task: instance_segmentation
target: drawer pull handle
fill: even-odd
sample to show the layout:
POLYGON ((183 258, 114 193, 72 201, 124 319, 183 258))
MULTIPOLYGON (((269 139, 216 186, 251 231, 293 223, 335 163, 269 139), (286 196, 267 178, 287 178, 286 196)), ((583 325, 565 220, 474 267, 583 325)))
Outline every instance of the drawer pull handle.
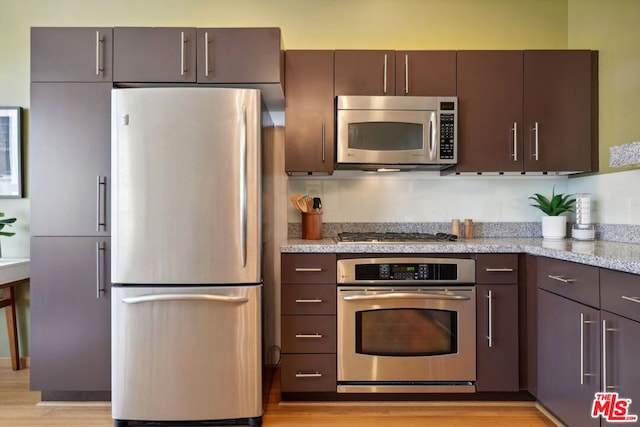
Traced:
POLYGON ((322 373, 317 372, 309 373, 299 372, 295 374, 296 379, 297 378, 317 378, 322 377, 322 373))
POLYGON ((515 270, 512 268, 486 268, 486 272, 512 272, 515 270))
POLYGON ((549 278, 554 280, 559 281, 563 283, 571 283, 575 282, 575 279, 567 278, 565 278, 561 276, 548 275, 549 278))
POLYGON ((295 271, 298 272, 322 272, 322 269, 320 268, 295 268, 295 271))
POLYGON ((625 300, 637 303, 640 303, 640 297, 634 297, 624 296, 624 295, 620 297, 625 300))
POLYGON ((298 303, 321 303, 324 301, 321 299, 296 299, 295 302, 298 303))
POLYGON ((309 339, 316 339, 323 338, 323 335, 318 333, 313 334, 309 334, 299 333, 295 335, 296 338, 309 339))

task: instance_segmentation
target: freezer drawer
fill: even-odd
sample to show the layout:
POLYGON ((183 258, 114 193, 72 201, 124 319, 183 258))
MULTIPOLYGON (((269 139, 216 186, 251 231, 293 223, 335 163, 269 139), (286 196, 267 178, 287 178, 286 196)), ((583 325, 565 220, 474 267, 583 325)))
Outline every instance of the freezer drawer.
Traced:
POLYGON ((112 287, 112 413, 115 420, 174 421, 222 420, 260 417, 262 413, 261 344, 261 285, 236 287, 112 287))

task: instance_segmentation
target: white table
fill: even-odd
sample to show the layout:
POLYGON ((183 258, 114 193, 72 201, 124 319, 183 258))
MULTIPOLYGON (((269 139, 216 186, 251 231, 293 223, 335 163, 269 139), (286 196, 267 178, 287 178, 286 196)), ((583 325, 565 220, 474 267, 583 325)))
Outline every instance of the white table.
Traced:
POLYGON ((20 370, 20 361, 15 307, 16 295, 15 288, 16 286, 28 283, 30 275, 30 260, 22 258, 0 258, 0 309, 5 308, 6 321, 7 325, 12 364, 13 370, 20 370))

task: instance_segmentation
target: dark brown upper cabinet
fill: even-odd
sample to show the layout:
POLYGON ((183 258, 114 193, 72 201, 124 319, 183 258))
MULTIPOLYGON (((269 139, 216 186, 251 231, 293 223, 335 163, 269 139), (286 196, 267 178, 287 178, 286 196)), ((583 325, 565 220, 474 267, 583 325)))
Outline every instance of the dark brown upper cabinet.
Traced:
POLYGON ((395 52, 391 50, 335 50, 335 95, 395 95, 395 52))
POLYGON ((487 171, 506 172, 523 170, 522 128, 523 112, 523 51, 458 51, 457 56, 457 90, 459 115, 458 122, 459 135, 457 172, 482 172, 487 171))
POLYGON ((285 170, 289 173, 306 173, 311 172, 332 173, 334 169, 335 144, 334 129, 334 52, 329 50, 288 50, 286 54, 285 64, 286 74, 286 87, 285 170))
POLYGON ((524 51, 524 122, 525 130, 524 167, 526 171, 596 171, 598 167, 598 100, 597 77, 597 52, 583 50, 524 51))
POLYGON ((113 34, 112 28, 54 28, 32 27, 31 32, 31 81, 36 82, 111 82, 113 73, 112 62, 113 34))
POLYGON ((117 27, 113 29, 114 39, 114 74, 114 82, 148 83, 163 82, 196 82, 196 28, 160 27, 117 27))
POLYGON ((459 100, 459 139, 457 172, 585 172, 598 170, 597 130, 598 116, 597 83, 597 52, 585 51, 557 50, 553 51, 458 51, 457 56, 457 93, 459 100))
POLYGON ((201 83, 269 83, 282 82, 281 51, 282 51, 281 34, 279 28, 198 28, 197 33, 197 81, 201 83))
POLYGON ((400 96, 456 96, 456 51, 395 51, 395 95, 400 96))

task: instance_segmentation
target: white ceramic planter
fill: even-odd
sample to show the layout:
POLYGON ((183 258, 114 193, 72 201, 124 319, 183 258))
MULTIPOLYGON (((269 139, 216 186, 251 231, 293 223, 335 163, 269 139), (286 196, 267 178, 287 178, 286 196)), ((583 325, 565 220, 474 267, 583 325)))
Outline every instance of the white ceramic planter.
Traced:
POLYGON ((542 232, 542 237, 546 239, 563 239, 566 237, 567 229, 567 218, 563 214, 558 216, 543 216, 541 220, 542 232))

